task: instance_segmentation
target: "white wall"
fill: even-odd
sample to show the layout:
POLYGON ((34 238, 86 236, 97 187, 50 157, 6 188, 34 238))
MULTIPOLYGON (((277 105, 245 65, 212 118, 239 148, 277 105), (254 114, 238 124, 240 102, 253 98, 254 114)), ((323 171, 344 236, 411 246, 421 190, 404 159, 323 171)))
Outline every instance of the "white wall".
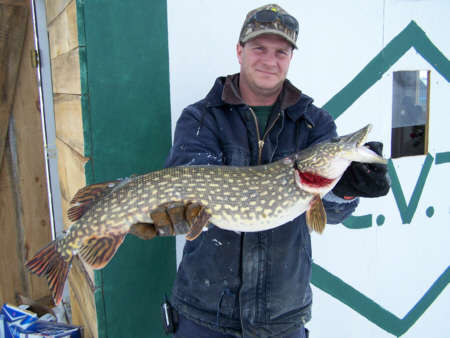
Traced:
MULTIPOLYGON (((403 224, 392 192, 384 198, 362 200, 356 215, 373 214, 374 226, 368 229, 352 230, 342 226, 329 225, 323 236, 313 235, 313 251, 314 261, 398 317, 402 319, 449 265, 450 251, 447 247, 450 237, 449 164, 437 165, 433 163, 414 217, 411 224, 403 224), (381 227, 376 225, 375 218, 381 214, 387 219, 381 227), (433 205, 435 212, 432 218, 426 216, 425 210, 433 205)), ((332 0, 300 1, 278 1, 283 7, 300 21, 299 49, 295 52, 288 77, 302 91, 315 99, 315 105, 322 106, 347 84, 396 36, 414 19, 432 42, 447 58, 450 54, 449 28, 450 0, 388 0, 368 1, 352 0, 336 1, 332 0)), ((173 125, 184 107, 204 97, 212 86, 216 77, 239 71, 235 48, 242 22, 247 12, 265 3, 260 1, 214 1, 198 0, 184 1, 168 0, 169 53, 170 61, 171 104, 173 125)), ((449 83, 425 60, 414 50, 409 50, 379 80, 336 120, 339 134, 353 131, 369 122, 375 125, 370 138, 385 143, 385 154, 390 154, 392 91, 392 70, 431 70, 431 91, 429 152, 434 158, 436 153, 450 151, 450 138, 447 133, 450 120, 448 100, 450 90, 449 83)), ((313 319, 308 325, 315 338, 394 337, 328 294, 314 287, 313 319)), ((447 287, 403 337, 450 337, 450 294, 447 287)), ((426 156, 416 156, 393 160, 407 204, 409 202, 426 156)))

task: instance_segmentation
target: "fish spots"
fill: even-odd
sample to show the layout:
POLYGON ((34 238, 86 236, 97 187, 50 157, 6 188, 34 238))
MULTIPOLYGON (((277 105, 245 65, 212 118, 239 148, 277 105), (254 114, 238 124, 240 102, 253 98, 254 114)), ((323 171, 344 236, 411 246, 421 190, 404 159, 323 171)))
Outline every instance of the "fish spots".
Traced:
POLYGON ((225 210, 226 209, 232 211, 237 211, 239 210, 239 206, 235 206, 228 204, 226 204, 223 206, 225 210))
POLYGON ((250 209, 249 207, 241 207, 240 210, 241 213, 245 213, 251 210, 250 209))

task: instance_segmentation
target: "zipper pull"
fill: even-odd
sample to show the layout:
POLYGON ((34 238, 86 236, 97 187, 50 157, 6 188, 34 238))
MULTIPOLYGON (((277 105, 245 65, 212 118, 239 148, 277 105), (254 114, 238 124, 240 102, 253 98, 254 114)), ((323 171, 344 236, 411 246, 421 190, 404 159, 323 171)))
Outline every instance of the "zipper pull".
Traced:
POLYGON ((262 150, 264 146, 264 140, 260 140, 262 139, 258 140, 258 165, 260 165, 262 161, 262 150))
POLYGON ((263 149, 264 145, 264 140, 259 140, 258 142, 258 146, 260 151, 263 149))

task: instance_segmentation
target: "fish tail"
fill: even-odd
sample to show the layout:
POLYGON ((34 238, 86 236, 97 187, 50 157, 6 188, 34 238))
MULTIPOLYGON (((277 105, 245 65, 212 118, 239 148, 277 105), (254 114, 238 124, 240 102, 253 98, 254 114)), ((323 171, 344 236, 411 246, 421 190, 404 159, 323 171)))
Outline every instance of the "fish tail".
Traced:
POLYGON ((62 295, 67 277, 71 266, 72 257, 71 255, 69 260, 65 259, 57 249, 58 248, 59 240, 54 240, 45 247, 36 253, 25 265, 30 271, 40 276, 45 276, 48 282, 49 288, 52 293, 55 303, 55 304, 59 304, 62 298, 62 295))

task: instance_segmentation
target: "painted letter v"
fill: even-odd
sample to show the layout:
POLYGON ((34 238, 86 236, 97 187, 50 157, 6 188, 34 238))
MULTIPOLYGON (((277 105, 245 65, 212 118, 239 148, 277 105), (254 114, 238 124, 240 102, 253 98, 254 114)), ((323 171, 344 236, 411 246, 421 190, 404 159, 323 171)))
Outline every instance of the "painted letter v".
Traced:
POLYGON ((410 201, 408 205, 406 203, 405 197, 402 190, 400 182, 391 158, 388 162, 388 170, 391 180, 391 188, 399 210, 403 224, 407 224, 411 223, 413 217, 418 205, 425 183, 427 177, 429 173, 431 166, 433 162, 433 155, 427 154, 417 182, 414 188, 410 201))

